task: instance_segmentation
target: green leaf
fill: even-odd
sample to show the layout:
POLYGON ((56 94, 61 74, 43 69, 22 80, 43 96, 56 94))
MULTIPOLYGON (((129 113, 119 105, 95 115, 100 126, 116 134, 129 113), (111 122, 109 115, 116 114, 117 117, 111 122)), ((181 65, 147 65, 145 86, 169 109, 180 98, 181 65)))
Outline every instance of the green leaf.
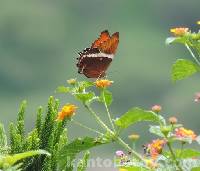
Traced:
POLYGON ((188 36, 184 36, 180 37, 168 37, 165 42, 168 46, 169 45, 173 43, 179 43, 183 44, 188 43, 188 36))
POLYGON ((113 98, 112 97, 112 93, 110 91, 106 90, 102 90, 100 95, 99 100, 100 102, 104 103, 104 96, 105 98, 105 103, 108 105, 106 106, 110 106, 112 102, 113 98))
POLYGON ((172 72, 172 79, 173 81, 180 80, 181 80, 192 75, 200 70, 199 66, 192 62, 193 61, 182 59, 178 59, 175 63, 174 65, 173 63, 172 72))
POLYGON ((196 167, 192 168, 192 170, 190 171, 200 171, 200 167, 196 167))
POLYGON ((175 41, 176 39, 176 37, 168 37, 165 42, 168 46, 169 45, 175 41))
POLYGON ((75 95, 77 99, 85 103, 86 102, 88 102, 92 100, 95 96, 96 95, 92 92, 87 92, 89 93, 76 93, 75 95))
POLYGON ((88 161, 90 154, 90 153, 88 150, 84 155, 83 159, 79 162, 77 169, 79 171, 85 171, 87 168, 88 161))
POLYGON ((151 111, 146 111, 142 109, 135 107, 137 108, 133 108, 123 115, 118 119, 115 122, 116 125, 123 128, 127 128, 129 126, 134 124, 138 122, 145 121, 159 122, 160 120, 160 116, 155 113, 151 111))
POLYGON ((21 167, 22 165, 22 163, 18 163, 20 164, 15 164, 14 166, 7 168, 6 168, 2 171, 22 171, 21 167))
MULTIPOLYGON (((180 150, 182 149, 177 149, 173 151, 175 152, 175 154, 178 158, 185 159, 189 158, 200 157, 200 151, 199 151, 192 149, 186 149, 180 150)), ((171 156, 171 153, 169 151, 164 153, 167 154, 165 155, 171 156)))
POLYGON ((68 171, 72 171, 73 169, 72 163, 73 161, 76 157, 76 155, 83 151, 84 151, 99 145, 105 144, 105 142, 99 141, 98 141, 94 138, 89 137, 85 137, 85 138, 82 139, 82 138, 75 139, 74 141, 68 144, 67 144, 62 148, 61 149, 59 153, 59 159, 58 157, 59 166, 59 170, 63 170, 62 169, 67 167, 67 169, 68 171))
POLYGON ((93 84, 95 83, 88 81, 81 81, 80 83, 79 81, 79 86, 83 88, 87 88, 95 85, 93 84))
POLYGON ((181 150, 176 150, 176 154, 180 154, 180 158, 185 159, 187 158, 200 157, 200 151, 199 151, 192 149, 183 149, 181 153, 181 150))
POLYGON ((160 127, 161 126, 150 126, 149 131, 151 133, 161 137, 165 137, 165 135, 161 132, 160 127))
POLYGON ((9 164, 7 165, 11 166, 20 160, 25 159, 25 158, 37 155, 44 154, 50 156, 50 155, 47 151, 43 150, 36 150, 34 151, 29 151, 25 152, 12 155, 1 155, 0 158, 0 167, 1 167, 5 164, 9 164))
POLYGON ((70 92, 70 87, 63 86, 59 86, 58 88, 57 86, 56 93, 66 93, 70 92))

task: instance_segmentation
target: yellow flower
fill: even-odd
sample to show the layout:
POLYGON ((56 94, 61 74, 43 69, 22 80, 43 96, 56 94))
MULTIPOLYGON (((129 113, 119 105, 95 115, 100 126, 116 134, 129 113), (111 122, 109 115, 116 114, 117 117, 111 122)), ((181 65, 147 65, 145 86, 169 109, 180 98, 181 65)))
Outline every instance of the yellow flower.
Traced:
POLYGON ((72 117, 74 115, 77 108, 78 107, 72 104, 68 104, 64 106, 63 107, 60 112, 59 112, 56 120, 60 120, 61 121, 66 117, 72 117))
POLYGON ((101 88, 105 88, 109 86, 112 86, 110 85, 114 82, 109 80, 103 79, 100 80, 97 80, 95 83, 96 87, 101 88))
POLYGON ((129 171, 127 169, 121 168, 120 167, 119 171, 129 171))
POLYGON ((174 28, 170 29, 170 32, 175 36, 182 36, 189 32, 189 28, 179 27, 178 28, 174 28))
POLYGON ((175 134, 177 138, 191 138, 192 140, 196 140, 197 135, 191 130, 183 128, 182 126, 181 128, 177 128, 175 131, 175 134))
POLYGON ((67 80, 67 83, 73 85, 76 83, 76 79, 71 79, 67 80))
POLYGON ((200 25, 200 21, 197 21, 197 24, 200 25))

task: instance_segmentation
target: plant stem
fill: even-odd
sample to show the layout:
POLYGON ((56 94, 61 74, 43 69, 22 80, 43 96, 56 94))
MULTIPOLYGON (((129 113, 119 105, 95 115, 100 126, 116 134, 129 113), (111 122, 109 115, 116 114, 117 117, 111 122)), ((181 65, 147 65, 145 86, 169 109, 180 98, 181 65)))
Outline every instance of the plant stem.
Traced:
POLYGON ((185 43, 186 48, 187 48, 191 55, 199 66, 200 66, 200 63, 196 57, 187 43, 185 43))
MULTIPOLYGON (((114 135, 113 131, 108 128, 107 125, 104 124, 104 123, 92 109, 91 107, 86 104, 83 105, 86 107, 86 108, 95 119, 100 125, 100 126, 106 130, 108 132, 113 135, 114 135)), ((139 154, 130 147, 129 146, 129 145, 124 142, 120 137, 116 137, 116 141, 118 141, 120 145, 121 145, 126 149, 132 153, 137 159, 145 163, 146 163, 145 161, 140 154, 139 154)))
POLYGON ((183 171, 179 164, 179 161, 177 160, 172 148, 170 143, 168 142, 167 141, 167 145, 169 149, 174 161, 176 165, 179 170, 179 171, 183 171))
POLYGON ((109 133, 114 134, 113 131, 108 128, 106 124, 104 124, 104 123, 99 117, 92 109, 89 105, 85 104, 84 105, 86 108, 95 119, 99 124, 102 128, 108 132, 111 132, 109 133))
POLYGON ((116 131, 112 120, 111 115, 109 111, 108 106, 105 100, 105 94, 104 90, 102 90, 103 98, 104 103, 108 116, 110 123, 115 133, 116 131))
POLYGON ((179 156, 179 158, 181 158, 183 150, 184 144, 186 142, 181 142, 181 150, 179 156))
POLYGON ((117 137, 117 140, 119 143, 121 145, 126 149, 132 153, 136 158, 145 163, 147 162, 142 158, 142 156, 135 151, 127 144, 119 137, 117 137))
POLYGON ((102 136, 104 135, 104 134, 98 131, 83 124, 77 121, 73 120, 71 121, 75 123, 73 124, 79 125, 79 126, 84 128, 92 132, 94 132, 102 136))

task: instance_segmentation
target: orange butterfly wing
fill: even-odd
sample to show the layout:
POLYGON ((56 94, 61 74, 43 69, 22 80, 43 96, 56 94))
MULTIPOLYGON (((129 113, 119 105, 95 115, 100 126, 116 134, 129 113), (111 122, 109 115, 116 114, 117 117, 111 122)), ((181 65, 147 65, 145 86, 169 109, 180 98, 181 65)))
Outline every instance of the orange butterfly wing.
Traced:
POLYGON ((115 54, 117 48, 119 43, 119 32, 114 33, 111 37, 111 38, 104 42, 99 45, 98 49, 102 51, 103 53, 110 54, 115 54))
POLYGON ((94 42, 91 47, 92 48, 97 48, 103 43, 110 39, 110 36, 108 31, 106 30, 102 32, 101 31, 100 37, 96 40, 94 42))

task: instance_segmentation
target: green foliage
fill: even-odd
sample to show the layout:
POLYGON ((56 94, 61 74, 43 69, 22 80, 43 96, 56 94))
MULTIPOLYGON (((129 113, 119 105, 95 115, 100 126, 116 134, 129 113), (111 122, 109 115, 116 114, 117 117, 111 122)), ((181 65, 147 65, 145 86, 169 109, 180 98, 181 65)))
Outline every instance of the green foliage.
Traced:
POLYGON ((8 149, 7 142, 7 137, 5 132, 4 125, 2 124, 0 124, 0 154, 4 154, 7 153, 8 149))
POLYGON ((182 59, 178 59, 174 65, 173 63, 172 74, 172 80, 177 81, 177 80, 181 80, 194 74, 195 73, 200 71, 200 67, 196 64, 189 60, 182 59))
POLYGON ((63 86, 59 86, 58 88, 57 86, 56 92, 59 93, 67 93, 71 90, 69 89, 71 88, 63 86))
MULTIPOLYGON (((25 136, 24 123, 24 117, 26 104, 24 101, 22 104, 20 110, 18 114, 17 122, 16 124, 12 123, 10 125, 10 154, 16 154, 16 156, 20 153, 27 152, 24 154, 34 154, 29 151, 43 152, 42 154, 47 154, 40 150, 41 149, 48 151, 52 156, 42 155, 33 157, 30 159, 26 159, 22 160, 23 164, 19 167, 24 171, 29 170, 35 171, 44 170, 52 171, 58 169, 58 159, 59 155, 58 151, 67 143, 67 137, 65 127, 68 121, 66 118, 62 121, 56 121, 56 116, 58 112, 59 101, 50 96, 48 103, 48 105, 45 116, 43 116, 43 110, 40 106, 37 112, 37 116, 35 126, 36 127, 25 136)), ((3 143, 3 138, 2 141, 3 143)))
POLYGON ((24 125, 24 118, 25 110, 27 102, 25 101, 23 101, 20 108, 18 115, 17 122, 16 131, 17 129, 17 135, 18 133, 21 137, 22 142, 24 139, 25 130, 24 125))
POLYGON ((82 160, 80 160, 77 168, 77 171, 85 171, 87 168, 87 164, 89 159, 90 153, 88 150, 86 153, 85 151, 85 153, 82 160))
POLYGON ((166 39, 166 44, 172 44, 177 43, 182 44, 186 47, 194 61, 194 62, 189 60, 179 59, 176 62, 173 66, 172 69, 172 80, 174 81, 181 80, 190 76, 194 74, 195 73, 200 71, 200 34, 198 31, 197 33, 189 31, 186 31, 186 32, 182 34, 179 36, 170 37, 166 39))
MULTIPOLYGON (((177 157, 183 159, 192 158, 196 158, 200 157, 200 151, 199 151, 192 149, 176 149, 174 152, 177 157)), ((165 155, 170 156, 171 155, 170 152, 166 152, 165 155)))
POLYGON ((185 44, 187 42, 188 44, 188 36, 184 36, 180 37, 170 37, 166 39, 165 43, 168 45, 172 44, 173 43, 178 43, 185 44))
POLYGON ((0 168, 2 169, 6 169, 10 167, 19 161, 23 159, 37 155, 39 155, 43 154, 49 156, 51 155, 47 152, 43 150, 36 150, 34 151, 30 151, 22 153, 20 153, 12 155, 0 155, 0 168))
POLYGON ((100 96, 99 97, 99 101, 103 103, 104 103, 105 100, 106 105, 109 106, 111 105, 113 98, 112 97, 112 93, 109 91, 105 89, 104 88, 101 92, 100 96))
POLYGON ((77 93, 75 94, 76 98, 84 103, 89 103, 95 96, 96 95, 92 92, 88 92, 86 93, 77 93))
POLYGON ((151 111, 146 111, 142 109, 136 107, 131 109, 120 117, 120 118, 115 121, 115 124, 120 127, 122 128, 126 128, 138 122, 145 121, 159 122, 160 120, 159 116, 155 113, 151 111))
POLYGON ((162 132, 160 128, 160 126, 150 126, 149 131, 151 133, 156 135, 160 137, 163 137, 164 139, 165 136, 162 132))
POLYGON ((42 107, 39 107, 37 113, 37 117, 35 126, 39 136, 41 134, 42 126, 42 107))
POLYGON ((75 139, 75 140, 68 144, 67 144, 61 148, 59 158, 60 169, 59 167, 60 171, 61 170, 67 167, 67 171, 72 171, 73 169, 73 160, 75 159, 76 155, 83 151, 87 150, 91 148, 95 147, 99 145, 105 144, 106 143, 100 140, 98 141, 97 142, 95 138, 87 137, 84 138, 83 139, 81 138, 75 139))

